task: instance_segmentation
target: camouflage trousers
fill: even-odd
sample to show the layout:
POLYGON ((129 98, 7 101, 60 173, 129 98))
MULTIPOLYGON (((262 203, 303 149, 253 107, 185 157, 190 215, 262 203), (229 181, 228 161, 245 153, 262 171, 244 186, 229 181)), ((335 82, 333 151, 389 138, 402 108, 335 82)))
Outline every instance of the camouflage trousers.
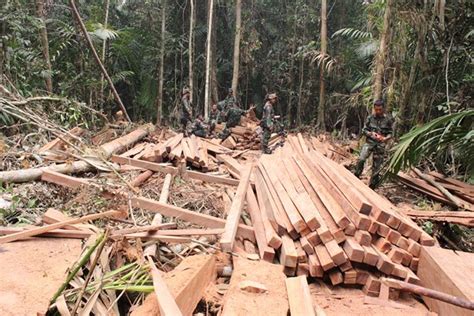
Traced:
POLYGON ((269 147, 268 146, 269 141, 271 137, 271 129, 267 128, 263 128, 261 143, 261 148, 264 153, 269 153, 271 152, 269 147))
POLYGON ((365 143, 362 148, 359 157, 354 174, 358 177, 362 174, 366 160, 368 159, 371 154, 373 154, 372 174, 369 185, 372 188, 376 186, 380 180, 380 175, 379 175, 382 164, 384 159, 385 149, 383 145, 375 143, 365 143))

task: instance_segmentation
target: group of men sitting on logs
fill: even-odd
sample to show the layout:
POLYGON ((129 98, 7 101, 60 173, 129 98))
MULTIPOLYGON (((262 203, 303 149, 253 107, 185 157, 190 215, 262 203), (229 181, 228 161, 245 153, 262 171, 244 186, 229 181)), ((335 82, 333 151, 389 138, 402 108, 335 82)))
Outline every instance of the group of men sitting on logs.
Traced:
MULTIPOLYGON (((224 124, 224 128, 222 132, 217 134, 216 136, 222 139, 227 138, 231 133, 230 129, 237 126, 240 122, 241 117, 256 108, 252 106, 247 110, 241 109, 235 96, 232 88, 228 89, 228 93, 225 99, 217 103, 212 105, 208 118, 205 120, 202 114, 197 115, 193 122, 193 108, 190 99, 190 90, 186 88, 182 91, 180 118, 180 123, 183 133, 188 134, 193 134, 197 136, 205 138, 214 134, 215 135, 215 130, 216 124, 224 124)), ((273 108, 277 101, 277 95, 273 93, 267 95, 260 124, 262 129, 261 144, 263 153, 271 154, 271 151, 268 145, 271 134, 274 129, 274 121, 275 117, 273 108)))

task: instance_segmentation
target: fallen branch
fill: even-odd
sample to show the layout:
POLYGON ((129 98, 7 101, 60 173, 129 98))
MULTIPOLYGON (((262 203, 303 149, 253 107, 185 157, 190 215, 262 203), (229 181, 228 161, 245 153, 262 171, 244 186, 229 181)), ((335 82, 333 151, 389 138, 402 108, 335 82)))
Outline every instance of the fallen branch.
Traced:
POLYGON ((457 297, 441 292, 416 285, 394 279, 382 277, 380 280, 388 285, 389 287, 405 291, 432 298, 441 301, 470 310, 474 310, 474 302, 461 298, 457 297))
POLYGON ((455 206, 459 208, 463 208, 462 202, 457 198, 454 196, 446 189, 441 185, 428 176, 424 174, 419 170, 417 168, 413 168, 414 171, 419 177, 435 187, 444 194, 446 198, 450 200, 455 206))

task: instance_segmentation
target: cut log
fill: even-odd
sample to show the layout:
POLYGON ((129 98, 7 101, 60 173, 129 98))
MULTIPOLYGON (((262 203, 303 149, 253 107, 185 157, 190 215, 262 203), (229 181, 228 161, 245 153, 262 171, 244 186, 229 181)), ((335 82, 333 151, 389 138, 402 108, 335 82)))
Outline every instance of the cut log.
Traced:
POLYGON ((132 181, 131 180, 130 185, 134 187, 138 187, 140 186, 148 179, 152 176, 154 172, 150 170, 147 170, 141 173, 141 174, 132 181))
POLYGON ((306 277, 302 276, 297 277, 289 278, 286 279, 286 286, 291 315, 306 315, 310 316, 312 315, 316 316, 314 307, 313 306, 313 302, 307 281, 306 277))
MULTIPOLYGON (((44 171, 52 171, 60 173, 71 174, 84 172, 93 170, 93 166, 83 160, 69 163, 38 168, 33 168, 18 170, 0 172, 0 182, 5 183, 9 183, 26 182, 36 180, 40 178, 44 171)), ((134 143, 148 135, 151 126, 145 126, 139 128, 132 132, 124 136, 118 138, 110 142, 105 144, 100 147, 100 154, 105 158, 109 158, 112 154, 117 153, 134 143)))
POLYGON ((113 162, 121 164, 125 164, 150 170, 157 172, 168 173, 174 175, 178 174, 178 169, 175 167, 160 164, 152 162, 129 158, 125 158, 117 155, 114 155, 110 158, 113 162))

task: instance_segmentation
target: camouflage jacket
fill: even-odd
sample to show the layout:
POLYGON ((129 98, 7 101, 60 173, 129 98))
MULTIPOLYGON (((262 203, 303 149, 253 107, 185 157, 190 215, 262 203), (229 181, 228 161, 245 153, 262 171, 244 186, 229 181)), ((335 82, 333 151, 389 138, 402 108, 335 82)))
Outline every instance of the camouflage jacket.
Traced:
POLYGON ((185 96, 183 96, 181 100, 181 116, 187 117, 191 117, 192 115, 192 108, 190 100, 185 96))
POLYGON ((385 114, 380 117, 376 116, 372 114, 368 116, 368 117, 365 123, 364 127, 362 131, 367 138, 367 143, 380 143, 371 137, 369 133, 374 132, 380 134, 386 137, 392 134, 393 130, 393 120, 389 115, 385 114))
POLYGON ((193 123, 191 127, 191 132, 194 132, 192 133, 199 131, 206 131, 207 127, 207 125, 205 123, 198 119, 196 119, 193 123))
POLYGON ((226 126, 229 127, 233 127, 237 126, 240 122, 240 117, 246 113, 246 111, 236 107, 233 107, 229 109, 227 115, 227 119, 226 126))
POLYGON ((272 128, 273 124, 274 112, 273 106, 270 102, 266 102, 266 103, 264 106, 263 111, 261 124, 263 128, 272 128))
POLYGON ((217 121, 219 119, 220 111, 218 110, 215 111, 211 110, 209 114, 209 120, 212 121, 217 121))

